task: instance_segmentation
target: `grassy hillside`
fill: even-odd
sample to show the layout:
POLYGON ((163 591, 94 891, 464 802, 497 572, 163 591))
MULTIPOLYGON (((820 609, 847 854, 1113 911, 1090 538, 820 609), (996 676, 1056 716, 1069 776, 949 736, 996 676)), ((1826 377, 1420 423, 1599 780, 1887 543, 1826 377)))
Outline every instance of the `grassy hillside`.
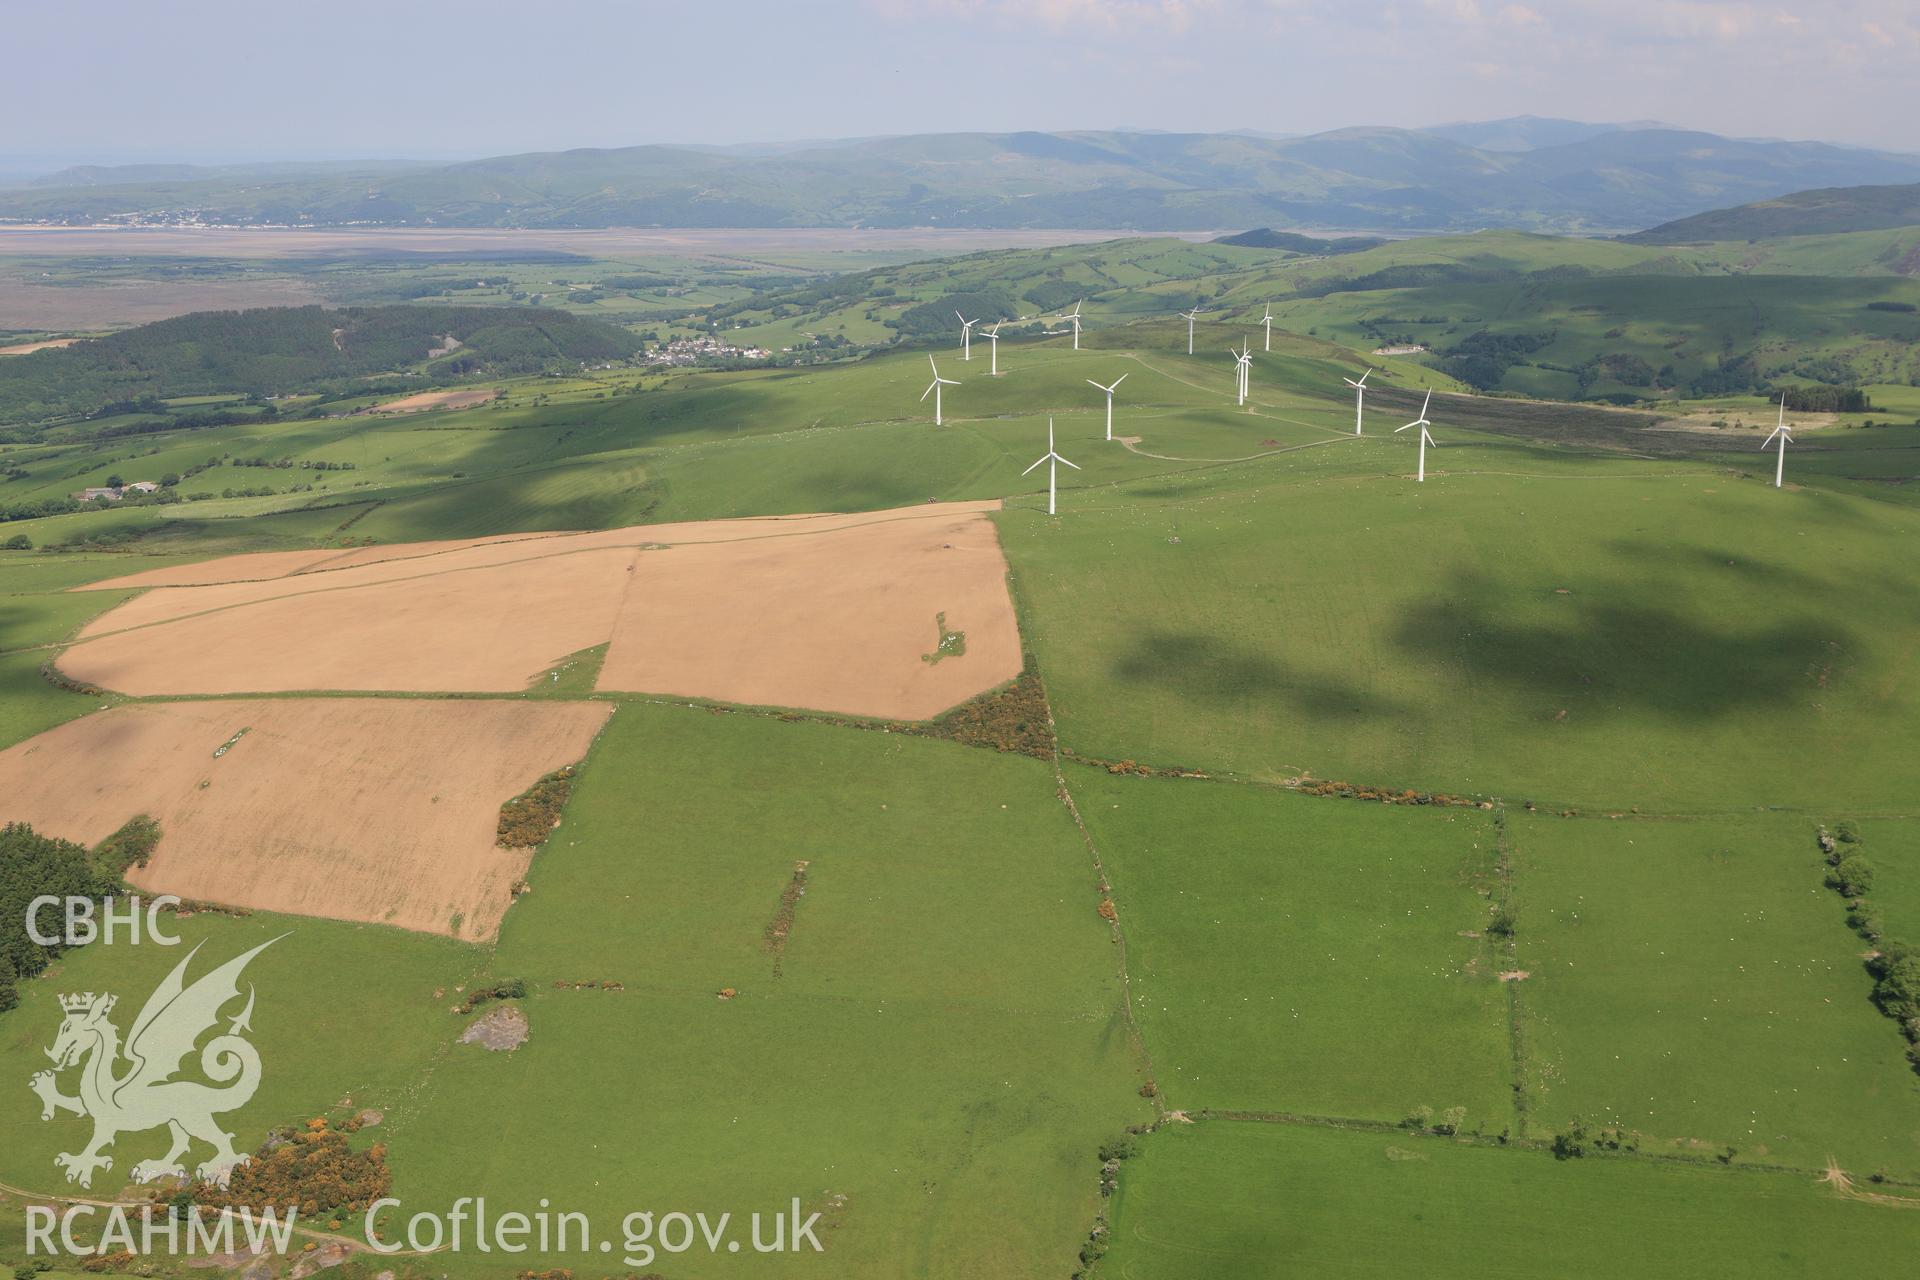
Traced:
POLYGON ((1705 241, 1766 240, 1787 237, 1912 227, 1920 223, 1920 184, 1844 187, 1803 191, 1732 208, 1711 211, 1666 223, 1627 237, 1631 242, 1649 244, 1676 244, 1705 241))
POLYGON ((158 408, 143 401, 205 395, 272 397, 323 390, 368 389, 367 380, 381 374, 415 373, 424 387, 478 374, 508 375, 624 358, 640 344, 626 331, 563 312, 532 309, 389 306, 327 310, 316 307, 197 313, 82 342, 0 361, 0 422, 30 426, 48 419, 91 415, 118 405, 123 413, 158 408))
POLYGON ((1785 384, 1904 383, 1919 376, 1920 287, 1901 272, 1920 247, 1920 229, 1814 238, 1755 249, 1734 245, 1672 248, 1501 232, 1401 240, 1347 252, 1337 245, 1252 247, 1229 240, 1200 245, 1152 239, 993 253, 876 270, 821 286, 769 291, 715 307, 707 314, 737 341, 783 346, 829 331, 862 343, 958 344, 957 311, 986 323, 1005 320, 1004 333, 1039 335, 1060 325, 1053 317, 1081 302, 1090 345, 1110 326, 1203 308, 1206 332, 1236 338, 1271 308, 1278 329, 1332 340, 1355 350, 1420 346, 1416 358, 1481 389, 1556 399, 1660 400, 1759 391, 1785 384))

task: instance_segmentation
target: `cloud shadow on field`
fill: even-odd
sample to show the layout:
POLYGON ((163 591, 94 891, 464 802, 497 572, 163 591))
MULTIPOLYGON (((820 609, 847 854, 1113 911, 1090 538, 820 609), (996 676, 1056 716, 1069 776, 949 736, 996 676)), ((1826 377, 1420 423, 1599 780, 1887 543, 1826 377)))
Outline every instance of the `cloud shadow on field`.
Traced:
POLYGON ((1236 705, 1248 698, 1289 701, 1304 715, 1331 719, 1403 714, 1404 707, 1357 687, 1301 672, 1268 653, 1202 633, 1155 630, 1143 633, 1113 662, 1112 675, 1123 683, 1156 687, 1196 703, 1225 707, 1236 705))
POLYGON ((1665 544, 1646 538, 1617 538, 1607 544, 1610 551, 1635 563, 1662 569, 1681 568, 1734 576, 1751 587, 1790 588, 1795 592, 1820 597, 1832 604, 1842 604, 1863 592, 1911 590, 1883 577, 1872 583, 1851 576, 1844 582, 1788 567, 1733 548, 1665 544))
POLYGON ((1639 602, 1646 590, 1627 584, 1575 592, 1545 607, 1564 612, 1554 621, 1532 621, 1542 602, 1521 592, 1499 590, 1482 578, 1462 578, 1442 593, 1403 611, 1391 636, 1406 656, 1461 665, 1472 683, 1540 696, 1544 707, 1579 707, 1583 714, 1605 714, 1617 710, 1649 711, 1677 719, 1702 721, 1755 705, 1822 696, 1821 691, 1845 679, 1861 662, 1868 648, 1854 630, 1836 619, 1802 617, 1752 625, 1733 615, 1639 602))

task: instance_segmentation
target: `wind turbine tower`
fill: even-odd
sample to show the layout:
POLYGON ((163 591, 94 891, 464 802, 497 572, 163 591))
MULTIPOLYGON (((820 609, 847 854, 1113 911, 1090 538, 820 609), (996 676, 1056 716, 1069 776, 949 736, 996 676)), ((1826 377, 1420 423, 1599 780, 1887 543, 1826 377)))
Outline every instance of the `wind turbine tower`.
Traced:
POLYGON ((1420 430, 1417 481, 1424 482, 1424 453, 1429 444, 1439 447, 1429 434, 1428 428, 1432 425, 1427 416, 1431 398, 1431 389, 1429 388, 1423 401, 1423 405, 1418 419, 1395 429, 1395 433, 1416 427, 1420 430))
POLYGON ((1198 306, 1187 313, 1180 313, 1189 321, 1189 338, 1187 354, 1191 356, 1194 352, 1194 335, 1195 323, 1202 313, 1198 306))
POLYGON ((929 355, 930 366, 932 366, 933 380, 921 398, 921 403, 925 401, 928 395, 932 395, 935 403, 935 426, 942 426, 941 388, 946 385, 959 385, 957 381, 944 379, 939 375, 933 357, 929 355))
POLYGON ((1110 442, 1113 438, 1113 414, 1114 396, 1117 388, 1127 375, 1123 374, 1115 383, 1109 386, 1105 386, 1090 379, 1086 381, 1103 391, 1106 396, 1106 440, 1110 442))
POLYGON ((983 336, 990 341, 990 376, 998 376, 997 363, 997 343, 998 329, 1003 322, 998 322, 983 331, 983 336))
POLYGON ((1022 472, 1023 477, 1044 463, 1049 464, 1049 489, 1048 512, 1050 516, 1056 514, 1057 468, 1058 464, 1064 464, 1075 470, 1079 470, 1078 466, 1058 455, 1055 449, 1053 420, 1048 418, 1048 452, 1022 472))
POLYGON ((1362 435, 1365 383, 1372 370, 1368 369, 1358 381, 1348 378, 1342 378, 1346 383, 1356 389, 1356 424, 1355 432, 1356 436, 1362 435))
POLYGON ((1791 427, 1785 420, 1786 394, 1783 389, 1780 405, 1779 417, 1776 427, 1760 448, 1764 451, 1778 437, 1779 443, 1775 485, 1777 489, 1783 487, 1784 473, 1784 459, 1787 446, 1791 441, 1791 427))
POLYGON ((1081 310, 1083 300, 1076 302, 1074 309, 1069 313, 1057 318, 1057 322, 1070 324, 1073 338, 1072 349, 1076 351, 1080 350, 1081 310))

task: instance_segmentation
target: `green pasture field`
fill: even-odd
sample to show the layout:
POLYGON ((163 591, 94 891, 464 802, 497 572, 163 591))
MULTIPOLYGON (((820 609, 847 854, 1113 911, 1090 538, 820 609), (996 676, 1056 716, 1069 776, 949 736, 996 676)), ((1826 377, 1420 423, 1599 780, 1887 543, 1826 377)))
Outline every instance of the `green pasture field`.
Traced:
MULTIPOLYGON (((1098 1207, 1099 1146, 1153 1113, 1137 1093, 1144 1072, 1121 1009, 1120 956, 1101 917, 1095 868, 1043 762, 918 738, 695 708, 624 702, 586 764, 565 821, 535 863, 529 892, 508 914, 493 965, 529 981, 530 1041, 512 1054, 456 1053, 439 1066, 421 1094, 422 1109, 391 1130, 397 1196, 422 1208, 481 1193, 503 1208, 542 1196, 613 1225, 629 1210, 769 1211, 795 1198, 830 1215, 827 1254, 784 1260, 800 1275, 1064 1274, 1098 1207), (808 873, 780 951, 768 939, 800 861, 808 873), (626 989, 556 989, 554 984, 610 979, 626 989)), ((747 1274, 765 1261, 698 1257, 700 1274, 747 1274)), ((485 1274, 483 1258, 448 1258, 462 1274, 485 1274)), ((549 1262, 607 1269, 589 1257, 549 1262)))
POLYGON ((1920 1211, 1843 1197, 1801 1176, 1608 1157, 1557 1161, 1544 1152, 1390 1133, 1216 1120, 1165 1126, 1140 1142, 1140 1154, 1125 1163, 1111 1208, 1112 1247, 1093 1274, 1112 1280, 1264 1280, 1305 1276, 1493 1278, 1663 1276, 1764 1280, 1903 1270, 1920 1244, 1920 1211))
POLYGON ((110 1199, 137 1162, 166 1154, 165 1132, 124 1133, 113 1146, 114 1168, 96 1174, 90 1193, 69 1186, 52 1162, 56 1152, 81 1150, 91 1131, 88 1122, 61 1112, 45 1123, 27 1080, 49 1064, 42 1050, 52 1045, 62 1019, 56 997, 65 992, 111 991, 121 998, 113 1018, 124 1034, 152 989, 197 945, 202 948, 188 971, 188 980, 269 939, 280 938, 249 965, 243 978, 257 991, 251 1038, 262 1056, 261 1086, 249 1104, 221 1117, 241 1151, 256 1150, 272 1128, 323 1116, 341 1119, 364 1107, 379 1109, 396 1123, 417 1105, 415 1092, 462 1025, 435 991, 451 992, 485 967, 485 952, 464 944, 383 927, 259 913, 242 918, 202 913, 169 924, 183 945, 96 943, 64 956, 46 975, 21 985, 20 1006, 0 1018, 0 1109, 0 1182, 46 1194, 81 1194, 110 1199))
POLYGON ((1870 808, 1902 805, 1911 797, 1905 762, 1920 746, 1906 693, 1920 600, 1903 548, 1915 532, 1912 509, 1814 488, 1777 491, 1725 466, 1593 456, 1443 431, 1424 486, 1411 483, 1411 442, 1378 436, 1234 467, 1071 493, 1058 520, 1018 502, 1000 518, 1030 641, 1048 681, 1064 744, 1084 754, 1277 779, 1298 774, 1579 805, 1717 809, 1758 804, 1870 808))
POLYGON ((1573 1117, 1639 1132, 1644 1150, 1710 1156, 1736 1147, 1736 1160, 1821 1169, 1830 1157, 1859 1178, 1879 1169, 1920 1182, 1920 1079, 1908 1065, 1899 1029, 1872 1006, 1861 940, 1846 926, 1843 900, 1822 883, 1825 867, 1810 819, 1783 815, 1647 820, 1512 815, 1520 967, 1532 973, 1523 986, 1534 1117, 1545 1131, 1560 1132, 1573 1117))
POLYGON ((1920 820, 1908 817, 1873 817, 1856 821, 1862 840, 1854 850, 1863 854, 1876 871, 1869 899, 1877 907, 1890 939, 1920 943, 1920 820))
POLYGON ((1132 994, 1159 1085, 1170 1106, 1398 1121, 1418 1106, 1467 1108, 1466 1126, 1496 1135, 1515 1123, 1502 948, 1484 934, 1500 887, 1491 815, 1476 808, 1401 807, 1298 796, 1275 787, 1111 776, 1101 769, 1071 769, 1068 782, 1107 868, 1127 942, 1132 994))
POLYGON ((71 586, 119 575, 165 561, 128 564, 129 557, 79 554, 56 556, 0 551, 0 749, 100 707, 103 700, 55 687, 42 676, 41 667, 58 646, 92 618, 129 598, 134 592, 69 592, 71 586))

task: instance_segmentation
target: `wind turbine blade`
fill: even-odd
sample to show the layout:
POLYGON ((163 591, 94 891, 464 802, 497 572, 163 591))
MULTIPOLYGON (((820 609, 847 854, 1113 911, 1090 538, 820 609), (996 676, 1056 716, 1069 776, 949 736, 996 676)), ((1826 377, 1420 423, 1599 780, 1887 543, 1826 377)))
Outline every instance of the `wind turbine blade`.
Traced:
POLYGON ((1025 476, 1041 465, 1048 461, 1051 454, 1041 458, 1024 470, 1020 475, 1025 476))
POLYGON ((1371 369, 1369 369, 1361 376, 1360 381, 1354 385, 1363 385, 1371 373, 1371 369))
POLYGON ((1081 469, 1077 465, 1057 455, 1052 455, 1056 461, 1075 470, 1081 469))
POLYGON ((922 403, 928 396, 932 394, 937 384, 937 379, 935 384, 929 386, 920 398, 922 403))
POLYGON ((1395 434, 1421 424, 1417 422, 1411 422, 1400 427, 1392 429, 1395 434))
POLYGON ((1427 417, 1428 410, 1431 401, 1432 389, 1428 388, 1423 402, 1423 406, 1420 416, 1420 420, 1424 421, 1427 417))
POLYGON ((1117 389, 1118 385, 1125 380, 1126 374, 1123 374, 1113 385, 1113 389, 1117 389))
POLYGON ((1093 385, 1104 391, 1108 390, 1106 387, 1091 379, 1087 379, 1089 385, 1093 385))

